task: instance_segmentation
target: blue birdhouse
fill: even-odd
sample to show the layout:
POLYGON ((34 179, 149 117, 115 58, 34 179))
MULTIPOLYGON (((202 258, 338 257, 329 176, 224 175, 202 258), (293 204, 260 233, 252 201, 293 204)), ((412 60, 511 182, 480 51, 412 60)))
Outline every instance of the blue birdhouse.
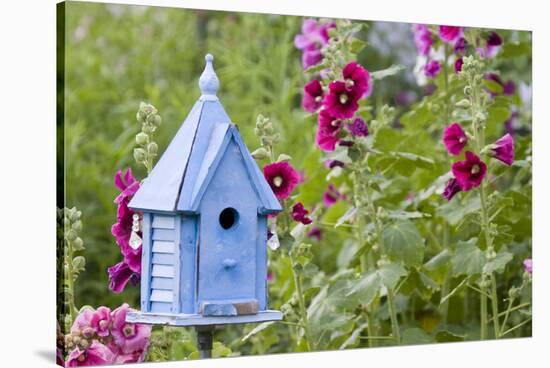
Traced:
POLYGON ((128 314, 128 322, 195 326, 282 320, 282 313, 267 309, 267 215, 282 211, 281 206, 241 138, 237 126, 233 124, 216 95, 220 83, 213 69, 213 55, 207 54, 206 66, 199 80, 201 95, 166 150, 129 204, 129 208, 142 213, 142 252, 141 311, 128 314))

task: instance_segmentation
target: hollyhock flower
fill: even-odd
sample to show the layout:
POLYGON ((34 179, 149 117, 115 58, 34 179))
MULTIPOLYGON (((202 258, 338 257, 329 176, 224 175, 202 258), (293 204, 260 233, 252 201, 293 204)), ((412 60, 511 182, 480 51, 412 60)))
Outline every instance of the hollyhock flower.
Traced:
POLYGON ((457 180, 455 178, 451 178, 447 183, 442 195, 445 198, 449 201, 459 192, 461 191, 461 189, 459 185, 457 180))
POLYGON ((267 275, 267 281, 269 282, 273 281, 274 277, 272 272, 268 272, 267 275))
POLYGON ((322 104, 322 101, 324 94, 321 83, 317 80, 312 80, 305 85, 304 90, 304 94, 302 100, 302 105, 305 110, 309 112, 313 112, 317 111, 322 104))
POLYGON ((91 325, 91 321, 94 311, 89 308, 85 308, 76 318, 71 327, 71 333, 78 334, 82 334, 85 338, 90 338, 94 335, 95 331, 91 325))
POLYGON ((467 145, 468 139, 465 133, 459 124, 455 122, 445 128, 443 135, 443 141, 450 155, 459 155, 463 148, 467 145))
POLYGON ((313 19, 305 19, 302 24, 302 33, 295 36, 294 43, 297 48, 303 51, 302 60, 302 65, 304 69, 317 64, 322 60, 321 48, 328 43, 329 37, 328 30, 336 26, 334 22, 321 23, 313 19))
POLYGON ((514 140, 512 136, 508 133, 502 137, 492 144, 491 149, 491 156, 504 163, 509 166, 513 164, 514 158, 514 140))
POLYGON ((309 50, 304 50, 303 54, 302 55, 302 65, 304 69, 306 69, 312 66, 317 64, 322 61, 323 57, 322 53, 320 49, 311 49, 309 50))
POLYGON ((351 140, 341 140, 338 142, 339 146, 348 147, 352 147, 354 144, 355 143, 351 140))
POLYGON ((394 100, 396 105, 403 106, 408 106, 415 101, 416 97, 416 94, 412 91, 400 91, 395 95, 394 100))
POLYGON ((356 62, 349 62, 344 68, 342 72, 345 84, 348 90, 353 90, 355 94, 361 97, 367 97, 371 94, 372 90, 372 84, 369 72, 359 64, 356 62))
POLYGON ((454 64, 455 73, 457 73, 457 74, 462 70, 463 62, 463 58, 461 57, 457 59, 456 60, 454 64))
POLYGON ((419 55, 429 56, 428 55, 431 47, 433 43, 432 34, 427 25, 421 24, 414 24, 413 27, 414 41, 419 55))
POLYGON ((292 217, 294 221, 300 222, 305 225, 311 224, 312 220, 307 216, 309 212, 309 211, 305 209, 302 203, 298 202, 292 207, 292 217))
POLYGON ((334 81, 329 84, 329 93, 323 98, 323 104, 325 108, 333 117, 341 119, 350 118, 354 115, 358 108, 358 101, 361 95, 357 94, 355 90, 350 90, 346 87, 346 83, 342 81, 334 81))
MULTIPOLYGON (((138 262, 128 262, 136 272, 140 272, 139 268, 141 263, 139 260, 141 256, 141 247, 135 249, 130 246, 129 242, 132 230, 132 225, 134 212, 128 208, 128 204, 141 185, 139 181, 133 177, 131 169, 127 169, 124 174, 119 170, 115 176, 115 186, 120 189, 121 193, 116 197, 114 202, 118 205, 117 212, 117 221, 112 227, 111 231, 116 240, 121 250, 121 253, 126 256, 130 253, 134 253, 131 257, 139 256, 138 262)), ((137 234, 141 236, 141 232, 137 234)))
POLYGON ((504 128, 505 132, 513 135, 514 134, 519 130, 518 127, 518 119, 519 115, 518 111, 513 111, 510 116, 504 123, 504 128))
POLYGON ((266 179, 271 188, 278 199, 286 199, 301 180, 300 174, 287 162, 274 162, 276 163, 269 164, 265 166, 263 171, 266 179))
POLYGON ((94 312, 91 318, 91 326, 100 337, 105 337, 109 335, 109 329, 111 320, 110 315, 111 311, 108 307, 101 306, 94 312))
POLYGON ((363 137, 368 136, 369 133, 368 128, 364 120, 360 118, 355 118, 351 124, 347 125, 348 130, 351 132, 352 136, 357 137, 363 137))
POLYGON ((140 275, 132 270, 129 266, 125 261, 121 261, 115 265, 108 268, 109 280, 109 289, 116 293, 121 293, 130 281, 134 286, 138 283, 140 279, 140 275))
POLYGON ((317 241, 321 241, 322 239, 322 233, 320 228, 316 226, 313 226, 309 232, 307 234, 308 237, 316 239, 317 241))
POLYGON ((316 143, 322 150, 327 151, 334 151, 336 144, 340 141, 338 136, 340 132, 342 122, 338 119, 333 116, 326 108, 320 111, 318 118, 318 127, 316 135, 316 143))
POLYGON ((345 199, 346 197, 340 193, 332 183, 331 183, 323 194, 323 201, 326 207, 330 207, 336 203, 339 199, 345 199))
POLYGON ((465 51, 467 46, 467 42, 465 38, 463 37, 459 37, 454 46, 454 51, 455 53, 460 55, 464 54, 465 51))
POLYGON ((120 354, 116 355, 114 362, 114 364, 121 365, 119 364, 136 363, 144 362, 147 351, 145 350, 141 350, 143 351, 138 351, 133 353, 127 354, 120 354))
POLYGON ((477 48, 477 51, 480 56, 484 58, 492 58, 497 54, 501 47, 503 42, 501 37, 495 32, 490 32, 486 39, 485 46, 477 48))
POLYGON ((126 303, 121 306, 112 312, 112 326, 111 333, 113 337, 113 340, 120 349, 123 354, 131 354, 140 351, 144 351, 148 346, 151 333, 151 325, 127 323, 126 318, 127 313, 131 310, 126 303))
POLYGON ((97 341, 93 341, 91 345, 86 349, 75 348, 70 354, 66 363, 66 367, 89 366, 106 365, 114 363, 115 356, 108 347, 102 344, 97 341))
POLYGON ((331 169, 335 167, 342 167, 342 169, 345 165, 345 163, 341 161, 337 160, 328 160, 324 162, 325 167, 331 169))
POLYGON ((523 260, 524 270, 530 274, 532 274, 532 259, 530 258, 523 260))
POLYGON ((439 34, 442 41, 448 43, 454 43, 458 38, 462 36, 462 27, 448 26, 439 26, 439 34))
POLYGON ((435 60, 430 60, 424 67, 424 74, 429 78, 434 78, 440 73, 441 69, 440 63, 439 62, 435 60))
MULTIPOLYGON (((511 96, 515 93, 516 87, 515 83, 511 80, 504 82, 503 81, 497 74, 493 73, 488 73, 483 77, 487 80, 490 80, 497 83, 498 84, 502 87, 502 93, 505 95, 511 96)), ((494 97, 498 95, 498 93, 496 93, 487 89, 486 89, 489 94, 494 97)))
POLYGON ((465 155, 466 159, 462 161, 455 162, 452 166, 452 172, 458 183, 462 191, 468 191, 473 188, 478 187, 481 183, 486 174, 487 168, 486 164, 476 155, 470 151, 467 151, 465 155))
POLYGON ((65 367, 65 363, 62 349, 58 348, 56 348, 56 364, 62 366, 60 367, 65 367))

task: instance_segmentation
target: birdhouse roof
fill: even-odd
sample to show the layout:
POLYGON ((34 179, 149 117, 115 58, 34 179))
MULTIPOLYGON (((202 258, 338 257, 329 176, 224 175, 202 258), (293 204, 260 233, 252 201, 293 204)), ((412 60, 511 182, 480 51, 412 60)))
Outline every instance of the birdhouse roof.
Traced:
POLYGON ((209 53, 206 57, 206 67, 199 80, 199 84, 202 94, 192 109, 166 150, 130 202, 129 207, 135 210, 163 212, 179 212, 196 213, 202 196, 230 141, 234 140, 242 155, 247 172, 260 201, 259 213, 266 214, 281 211, 281 206, 245 145, 236 126, 232 123, 216 95, 219 86, 219 82, 212 65, 213 58, 209 53))

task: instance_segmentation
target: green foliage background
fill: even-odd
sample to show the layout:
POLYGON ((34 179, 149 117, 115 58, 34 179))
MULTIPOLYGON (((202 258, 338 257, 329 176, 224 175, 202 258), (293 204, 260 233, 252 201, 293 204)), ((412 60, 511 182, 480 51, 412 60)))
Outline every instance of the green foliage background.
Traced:
MULTIPOLYGON (((138 307, 139 288, 128 286, 122 294, 114 294, 108 288, 107 268, 120 261, 121 256, 109 230, 116 217, 114 175, 117 170, 132 167, 136 176, 143 179, 145 172, 133 162, 134 135, 140 130, 134 116, 141 100, 156 105, 164 121, 155 137, 161 154, 200 94, 197 83, 204 66, 204 55, 209 52, 215 55, 215 68, 221 83, 220 98, 229 115, 239 126, 245 141, 251 150, 259 145, 253 131, 258 113, 270 117, 283 137, 277 150, 290 154, 294 166, 304 171, 306 180, 297 193, 299 198, 308 207, 318 203, 327 185, 325 178, 328 172, 322 165, 321 154, 314 144, 315 118, 307 115, 300 107, 301 92, 305 79, 298 50, 293 45, 294 36, 300 32, 302 18, 298 17, 70 2, 66 4, 65 29, 65 204, 81 209, 84 228, 81 235, 85 243, 86 270, 80 275, 76 289, 76 304, 115 307, 125 302, 138 307)), ((440 140, 442 127, 446 124, 436 98, 422 98, 422 89, 415 85, 409 64, 404 72, 375 84, 371 101, 375 112, 382 103, 394 104, 394 96, 401 91, 410 91, 417 101, 413 105, 397 107, 396 129, 380 132, 379 149, 403 150, 435 159, 435 164, 428 170, 416 170, 409 162, 397 165, 397 173, 383 200, 388 207, 400 209, 410 193, 418 195, 448 170, 448 159, 440 140)), ((344 228, 328 228, 323 228, 323 241, 314 245, 315 262, 320 268, 318 280, 313 279, 311 287, 318 292, 324 276, 333 274, 353 264, 354 245, 349 243, 349 232, 344 228)), ((244 342, 239 339, 253 327, 230 327, 219 339, 241 354, 252 354, 300 350, 289 343, 287 326, 269 327, 269 333, 252 336, 244 342)), ((514 235, 516 259, 529 255, 531 224, 530 216, 531 192, 511 177, 517 207, 506 211, 514 235)), ((505 78, 530 83, 530 32, 501 31, 504 39, 516 39, 522 47, 504 49, 503 59, 494 64, 505 78)), ((423 239, 429 239, 431 231, 441 224, 441 218, 456 222, 467 214, 464 209, 470 197, 447 204, 438 196, 434 195, 417 209, 436 217, 417 225, 423 239)), ((428 326, 435 324, 431 291, 423 284, 409 285, 411 296, 419 289, 421 301, 416 313, 405 314, 413 328, 403 337, 409 341, 422 342, 428 326)), ((185 329, 166 329, 156 341, 151 360, 182 359, 192 350, 192 336, 185 329)), ((396 53, 409 51, 411 58, 417 57, 408 25, 402 41, 402 50, 381 51, 371 44, 360 54, 359 61, 372 72, 396 64, 396 53)), ((280 258, 271 265, 276 277, 270 288, 271 306, 278 309, 292 294, 287 259, 280 258)), ((517 95, 508 99, 501 98, 492 115, 490 141, 502 135, 502 123, 508 118, 510 102, 521 103, 517 95)), ((339 348, 353 330, 353 324, 338 326, 340 335, 319 346, 326 348, 339 348)), ((341 202, 327 210, 322 221, 333 224, 348 208, 341 202)), ((523 159, 530 154, 530 133, 517 140, 517 156, 523 159)), ((465 305, 462 301, 450 307, 456 324, 463 318, 465 305)), ((522 265, 517 262, 510 270, 509 281, 521 275, 522 265)), ((425 260, 435 255, 439 250, 428 241, 425 260)), ((447 273, 434 266, 430 275, 436 281, 447 273)), ((405 311, 411 299, 402 295, 397 304, 405 311)), ((523 126, 530 127, 530 115, 521 114, 520 121, 523 126)), ((359 37, 367 40, 374 27, 365 27, 359 37)), ((326 314, 315 323, 329 323, 326 314)), ((230 354, 220 345, 218 355, 230 354)), ((344 346, 358 346, 354 340, 344 346)), ((439 79, 435 82, 441 87, 443 82, 439 79)))

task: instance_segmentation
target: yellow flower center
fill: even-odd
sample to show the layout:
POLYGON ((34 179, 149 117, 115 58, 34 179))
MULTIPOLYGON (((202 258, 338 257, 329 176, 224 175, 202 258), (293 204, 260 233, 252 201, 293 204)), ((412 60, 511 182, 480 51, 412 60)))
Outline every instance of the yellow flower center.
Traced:
POLYGON ((341 94, 339 98, 341 104, 345 104, 348 100, 348 98, 347 94, 343 93, 345 94, 341 94))
POLYGON ((273 182, 276 187, 280 187, 281 186, 283 182, 283 178, 280 176, 276 176, 273 180, 273 182))

